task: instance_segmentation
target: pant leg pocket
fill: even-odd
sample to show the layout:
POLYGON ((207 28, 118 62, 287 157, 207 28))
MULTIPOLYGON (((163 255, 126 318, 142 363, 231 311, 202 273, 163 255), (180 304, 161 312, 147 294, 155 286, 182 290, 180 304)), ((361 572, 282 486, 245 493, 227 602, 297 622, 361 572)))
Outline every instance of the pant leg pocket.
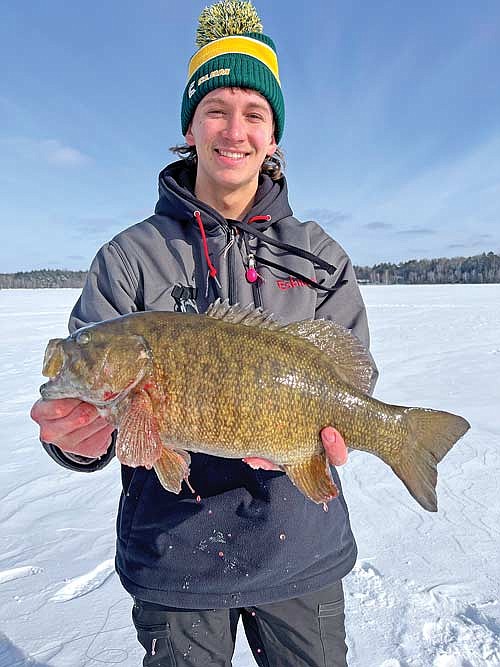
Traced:
POLYGON ((161 617, 160 612, 153 610, 139 601, 135 601, 132 615, 135 628, 136 628, 138 640, 145 650, 146 654, 143 663, 143 667, 175 667, 176 663, 171 638, 170 626, 166 619, 161 617))
POLYGON ((346 657, 347 653, 345 626, 344 604, 343 593, 341 598, 328 602, 320 603, 318 610, 318 617, 321 640, 323 647, 325 663, 325 667, 347 667, 346 657))
POLYGON ((344 601, 342 600, 333 602, 320 604, 319 607, 319 618, 326 618, 339 615, 340 614, 344 614, 344 601))

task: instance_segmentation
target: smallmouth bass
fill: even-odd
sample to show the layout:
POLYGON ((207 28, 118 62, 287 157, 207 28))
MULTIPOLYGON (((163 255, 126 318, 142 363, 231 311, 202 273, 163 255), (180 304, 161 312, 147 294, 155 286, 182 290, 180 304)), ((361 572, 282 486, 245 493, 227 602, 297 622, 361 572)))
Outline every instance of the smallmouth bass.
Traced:
POLYGON ((124 465, 153 467, 164 489, 179 494, 183 480, 188 480, 191 451, 229 458, 262 457, 279 465, 301 492, 316 503, 326 503, 338 495, 320 437, 321 430, 328 425, 338 429, 349 447, 373 453, 389 465, 424 509, 436 512, 437 464, 471 425, 463 418, 448 412, 387 404, 370 396, 375 372, 369 353, 347 329, 331 321, 316 320, 282 324, 263 311, 215 302, 204 315, 153 311, 134 313, 81 328, 67 338, 48 341, 42 374, 51 379, 39 389, 43 399, 77 398, 92 404, 117 428, 116 455, 124 465))

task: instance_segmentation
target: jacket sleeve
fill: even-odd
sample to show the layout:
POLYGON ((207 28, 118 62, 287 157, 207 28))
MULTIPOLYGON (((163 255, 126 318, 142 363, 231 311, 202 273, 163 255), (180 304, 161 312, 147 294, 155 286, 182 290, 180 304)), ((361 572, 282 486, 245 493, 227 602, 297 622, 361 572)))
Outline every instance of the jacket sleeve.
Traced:
MULTIPOLYGON (((70 332, 91 323, 105 320, 138 310, 137 303, 138 299, 139 283, 118 243, 112 241, 100 249, 92 263, 81 295, 74 307, 70 316, 69 325, 70 332)), ((60 465, 70 470, 82 472, 93 472, 103 468, 114 458, 116 433, 114 432, 110 446, 106 453, 98 459, 85 457, 65 452, 52 443, 42 443, 49 456, 60 465)))
POLYGON ((80 472, 94 472, 103 468, 111 461, 115 454, 115 450, 116 430, 112 436, 112 440, 110 446, 105 454, 98 458, 90 458, 62 451, 60 448, 53 444, 42 442, 43 447, 50 457, 60 465, 65 468, 80 472))
MULTIPOLYGON (((365 306, 351 260, 341 246, 331 238, 318 226, 322 233, 322 239, 315 253, 335 267, 335 271, 331 274, 323 269, 316 270, 316 280, 325 286, 336 289, 332 292, 319 292, 315 315, 316 319, 327 319, 335 321, 349 329, 363 344, 369 352, 370 339, 367 315, 365 306)), ((372 390, 378 376, 378 371, 375 363, 370 354, 374 376, 373 374, 372 390)))
POLYGON ((141 299, 139 281, 118 242, 113 240, 101 248, 91 264, 82 293, 72 311, 69 322, 69 329, 71 333, 77 329, 88 324, 110 319, 139 310, 138 305, 141 299))

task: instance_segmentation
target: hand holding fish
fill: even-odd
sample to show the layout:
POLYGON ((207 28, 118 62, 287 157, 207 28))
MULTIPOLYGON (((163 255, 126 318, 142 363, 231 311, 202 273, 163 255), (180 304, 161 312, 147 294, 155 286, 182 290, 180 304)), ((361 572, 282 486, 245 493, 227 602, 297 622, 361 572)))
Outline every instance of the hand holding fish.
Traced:
MULTIPOLYGON (((326 454, 330 464, 336 466, 344 465, 347 461, 348 457, 348 452, 344 441, 340 433, 332 427, 325 427, 321 432, 321 437, 326 454)), ((253 457, 249 457, 242 460, 254 469, 277 470, 282 469, 267 459, 253 457)))
POLYGON ((103 455, 107 450, 115 427, 99 415, 95 406, 75 398, 64 398, 51 400, 38 400, 31 409, 31 418, 40 425, 40 439, 45 442, 54 444, 64 451, 90 458, 97 458, 103 455))

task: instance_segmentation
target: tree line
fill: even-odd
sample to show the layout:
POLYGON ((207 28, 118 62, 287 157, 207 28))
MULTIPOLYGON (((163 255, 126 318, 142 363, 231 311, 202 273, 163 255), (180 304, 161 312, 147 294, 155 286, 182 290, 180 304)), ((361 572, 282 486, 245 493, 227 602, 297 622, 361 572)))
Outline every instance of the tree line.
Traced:
POLYGON ((0 273, 0 289, 17 288, 80 288, 83 286, 87 273, 86 271, 79 271, 43 269, 26 272, 6 273, 0 273))
MULTIPOLYGON (((354 266, 358 282, 373 284, 433 284, 456 283, 500 283, 500 256, 492 252, 469 257, 463 257, 411 260, 397 264, 391 263, 380 263, 373 266, 354 266)), ((0 273, 0 289, 23 288, 82 288, 88 272, 56 269, 43 269, 26 272, 0 273)))
POLYGON ((439 284, 462 283, 500 283, 500 256, 492 252, 469 257, 463 257, 411 260, 397 264, 389 263, 380 263, 372 267, 355 267, 356 275, 359 282, 374 284, 439 284))

